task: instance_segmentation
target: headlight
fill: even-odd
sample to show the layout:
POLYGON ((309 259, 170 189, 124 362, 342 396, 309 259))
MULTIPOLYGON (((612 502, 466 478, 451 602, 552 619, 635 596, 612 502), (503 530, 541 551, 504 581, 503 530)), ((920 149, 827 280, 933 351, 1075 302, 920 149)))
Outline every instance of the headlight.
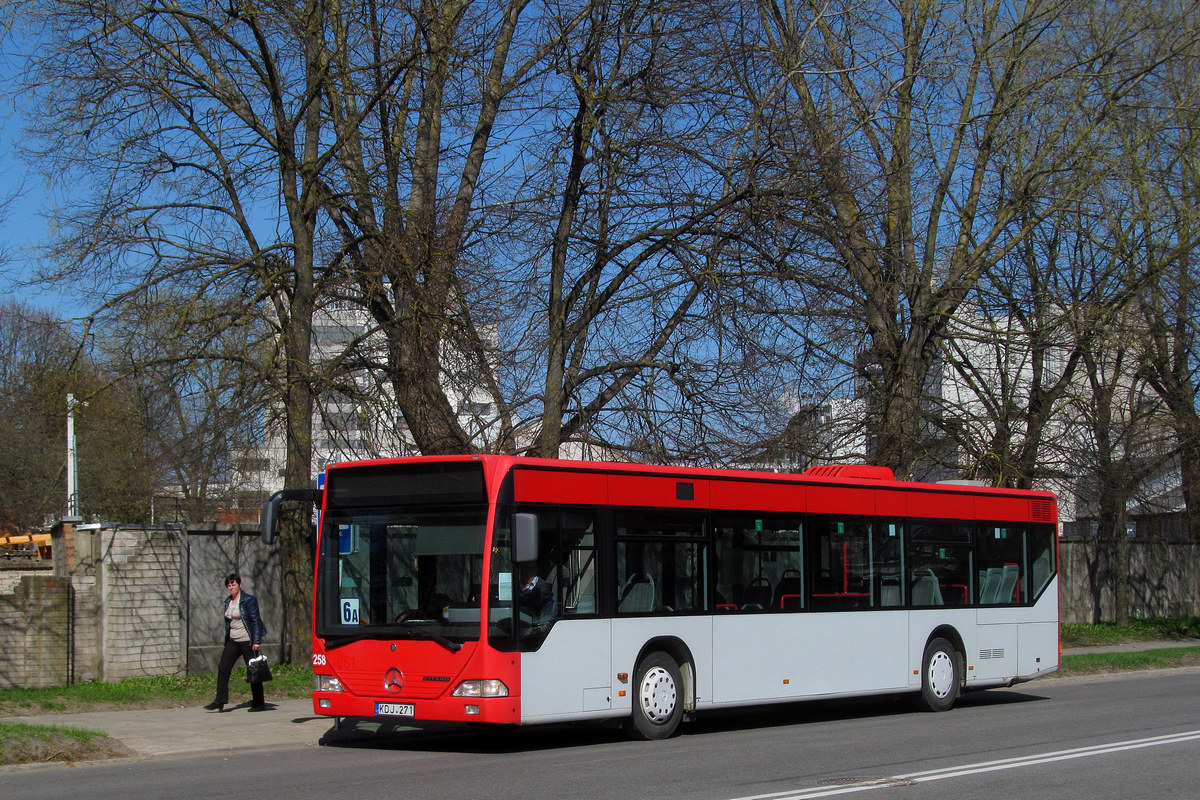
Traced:
POLYGON ((453 691, 452 696, 461 697, 507 697, 509 693, 505 684, 497 679, 486 679, 484 680, 469 680, 461 682, 453 691))
POLYGON ((315 690, 319 692, 344 692, 345 690, 338 678, 330 675, 317 674, 315 676, 315 690))

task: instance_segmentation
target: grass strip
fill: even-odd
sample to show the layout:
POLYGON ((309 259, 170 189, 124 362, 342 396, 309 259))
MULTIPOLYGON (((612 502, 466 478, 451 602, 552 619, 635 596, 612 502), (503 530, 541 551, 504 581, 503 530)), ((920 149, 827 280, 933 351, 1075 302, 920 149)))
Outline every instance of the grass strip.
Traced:
POLYGON ((21 723, 0 722, 0 741, 6 742, 15 738, 30 738, 43 741, 56 737, 66 738, 86 744, 96 738, 106 736, 103 732, 71 727, 57 726, 32 725, 21 723))
POLYGON ((1200 638, 1200 617, 1194 616, 1144 619, 1138 618, 1131 619, 1127 625, 1119 626, 1113 623, 1085 624, 1066 623, 1061 626, 1061 636, 1065 646, 1083 646, 1112 645, 1135 641, 1172 640, 1181 640, 1200 638))
MULTIPOLYGON (((50 713, 70 713, 123 708, 166 707, 182 705, 202 705, 214 698, 216 675, 200 674, 135 678, 112 682, 89 681, 63 687, 0 690, 0 717, 50 713)), ((264 686, 268 699, 296 699, 310 696, 313 684, 311 667, 281 664, 272 666, 273 680, 264 686)), ((249 698, 249 685, 244 681, 245 671, 243 667, 233 672, 230 684, 232 700, 244 693, 249 698)))
POLYGON ((1105 653, 1087 653, 1064 655, 1058 676, 1112 673, 1116 672, 1155 669, 1165 669, 1200 665, 1200 646, 1161 648, 1131 652, 1105 653))

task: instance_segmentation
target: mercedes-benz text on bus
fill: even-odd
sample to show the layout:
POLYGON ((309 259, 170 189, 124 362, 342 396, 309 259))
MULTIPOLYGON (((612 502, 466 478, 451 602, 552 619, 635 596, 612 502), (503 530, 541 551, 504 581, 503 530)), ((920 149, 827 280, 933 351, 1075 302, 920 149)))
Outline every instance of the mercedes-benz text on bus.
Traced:
MULTIPOLYGON (((332 465, 326 471, 318 536, 313 627, 314 709, 323 715, 468 722, 483 726, 619 719, 635 737, 666 738, 690 714, 707 709, 911 691, 927 709, 948 710, 963 690, 1014 684, 1055 671, 1059 663, 1056 504, 1051 493, 896 481, 887 469, 863 466, 818 467, 800 475, 483 456, 409 458, 332 465)), ((268 537, 281 500, 310 495, 293 491, 272 498, 263 517, 268 537)))

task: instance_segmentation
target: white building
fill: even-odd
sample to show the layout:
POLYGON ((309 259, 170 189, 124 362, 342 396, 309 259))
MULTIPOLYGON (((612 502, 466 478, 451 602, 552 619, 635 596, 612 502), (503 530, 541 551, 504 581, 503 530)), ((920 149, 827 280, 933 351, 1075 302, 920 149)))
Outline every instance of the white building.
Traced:
MULTIPOLYGON (((361 307, 346 304, 324 307, 314 316, 312 362, 317 373, 327 375, 327 386, 316 398, 313 419, 313 469, 317 474, 334 462, 415 455, 419 452, 395 399, 393 387, 380 370, 370 366, 386 362, 385 343, 361 307)), ((487 449, 499 428, 498 413, 491 397, 476 385, 463 388, 462 376, 470 371, 454 365, 465 360, 448 351, 443 358, 443 380, 450 400, 457 408, 459 425, 472 434, 479 449, 487 449)), ((263 497, 282 487, 286 448, 279 420, 264 420, 262 443, 238 462, 243 466, 234 480, 263 497)))

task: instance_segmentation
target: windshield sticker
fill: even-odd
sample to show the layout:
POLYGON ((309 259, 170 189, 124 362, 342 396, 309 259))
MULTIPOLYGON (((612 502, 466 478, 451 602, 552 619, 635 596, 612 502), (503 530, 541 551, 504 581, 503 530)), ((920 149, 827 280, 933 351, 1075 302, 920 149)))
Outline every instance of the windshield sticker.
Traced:
POLYGON ((342 624, 347 625, 359 625, 359 599, 343 599, 341 602, 342 624))

